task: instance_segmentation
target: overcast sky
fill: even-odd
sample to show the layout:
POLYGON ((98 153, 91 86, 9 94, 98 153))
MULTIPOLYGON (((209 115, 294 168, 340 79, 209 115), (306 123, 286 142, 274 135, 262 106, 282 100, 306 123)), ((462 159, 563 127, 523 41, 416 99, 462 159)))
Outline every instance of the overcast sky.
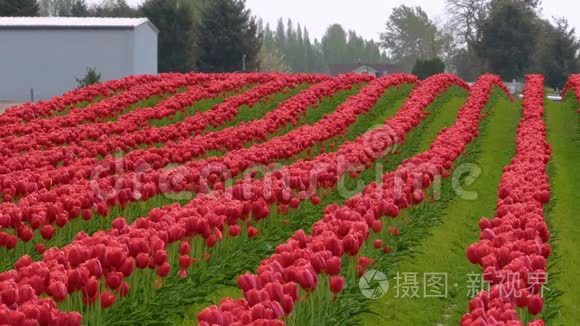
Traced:
MULTIPOLYGON (((329 0, 246 0, 246 4, 255 14, 274 27, 279 17, 290 18, 296 23, 307 26, 311 36, 319 38, 323 35, 326 28, 333 23, 340 23, 345 29, 352 29, 367 38, 378 39, 379 33, 383 31, 386 20, 393 8, 402 4, 411 5, 420 5, 434 21, 443 21, 445 17, 445 0, 329 0)), ((570 24, 580 31, 580 0, 543 0, 543 13, 544 17, 561 16, 568 18, 570 24)), ((134 5, 139 4, 143 0, 127 0, 134 5)), ((98 0, 90 0, 90 2, 98 2, 98 0)))

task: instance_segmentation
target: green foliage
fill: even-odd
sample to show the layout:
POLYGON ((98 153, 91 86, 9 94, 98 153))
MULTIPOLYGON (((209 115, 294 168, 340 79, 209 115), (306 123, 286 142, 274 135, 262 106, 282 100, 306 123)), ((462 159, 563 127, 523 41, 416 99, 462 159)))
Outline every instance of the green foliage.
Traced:
POLYGON ((551 144, 552 152, 547 170, 550 183, 550 202, 544 216, 550 231, 550 244, 553 248, 552 253, 548 259, 548 271, 549 276, 547 287, 551 290, 546 292, 547 296, 542 316, 546 321, 546 325, 576 325, 580 320, 580 310, 576 308, 580 293, 577 272, 580 261, 580 256, 574 254, 580 246, 580 239, 577 235, 580 230, 579 216, 576 212, 580 195, 575 189, 580 179, 576 166, 580 158, 580 117, 577 111, 579 104, 570 91, 562 102, 545 101, 545 121, 547 129, 547 141, 551 144))
POLYGON ((481 30, 482 36, 481 41, 476 44, 476 51, 487 67, 490 71, 498 74, 505 80, 519 79, 526 73, 531 66, 535 48, 538 33, 537 18, 536 14, 522 3, 514 0, 498 0, 493 3, 489 17, 484 23, 481 30))
POLYGON ((555 21, 555 26, 545 22, 544 42, 540 43, 542 47, 540 49, 541 70, 545 77, 546 83, 549 87, 556 89, 562 89, 570 73, 578 71, 578 52, 580 49, 580 44, 575 34, 575 29, 570 27, 567 20, 563 19, 559 19, 555 21))
POLYGON ((409 72, 417 59, 427 59, 438 56, 441 52, 442 48, 442 44, 441 35, 436 26, 430 19, 425 11, 420 7, 410 7, 402 4, 401 6, 394 8, 388 19, 385 32, 381 34, 381 44, 387 51, 391 60, 398 63, 409 72))
POLYGON ((454 73, 461 78, 467 81, 475 81, 484 71, 482 66, 481 61, 475 52, 467 49, 461 49, 456 53, 452 59, 454 69, 454 73))
POLYGON ((259 35, 257 23, 249 10, 245 8, 245 2, 240 0, 214 0, 209 3, 204 12, 197 33, 199 52, 197 63, 199 70, 205 72, 230 72, 243 70, 243 64, 245 60, 246 70, 253 71, 258 70, 258 54, 261 47, 261 35, 259 35))
POLYGON ((88 6, 85 0, 75 0, 71 8, 71 12, 70 13, 72 17, 85 17, 89 15, 89 11, 88 6))
POLYGON ((432 58, 434 59, 424 60, 418 59, 413 67, 412 74, 416 75, 420 79, 425 79, 430 76, 441 73, 445 72, 445 64, 441 59, 437 58, 432 58))
POLYGON ((331 64, 344 63, 344 59, 346 54, 347 46, 347 36, 346 32, 341 25, 337 24, 332 24, 327 30, 321 41, 323 55, 327 63, 331 64))
POLYGON ((39 8, 38 4, 36 0, 0 0, 0 16, 39 16, 39 8))
POLYGON ((158 44, 158 70, 161 72, 187 72, 193 70, 195 65, 194 58, 195 49, 194 32, 195 21, 192 12, 193 10, 190 2, 181 0, 146 0, 140 9, 140 13, 147 18, 159 29, 158 44))
POLYGON ((39 0, 40 12, 41 16, 77 17, 134 17, 138 16, 138 12, 136 8, 130 6, 126 0, 102 0, 89 6, 86 0, 39 0))
POLYGON ((79 79, 78 77, 76 80, 77 82, 79 87, 85 87, 93 84, 98 83, 101 81, 101 74, 97 72, 95 68, 91 67, 89 68, 88 68, 86 73, 83 77, 79 79))
POLYGON ((90 8, 90 15, 97 17, 136 17, 140 14, 137 9, 132 7, 128 4, 126 0, 103 0, 100 4, 95 5, 90 8))
POLYGON ((270 47, 262 46, 258 55, 259 65, 259 72, 276 72, 287 73, 291 71, 290 67, 286 62, 284 57, 275 47, 270 47))
POLYGON ((316 40, 312 41, 307 28, 299 25, 295 27, 290 19, 286 25, 280 18, 275 31, 271 30, 269 25, 259 27, 263 37, 263 52, 268 53, 278 53, 277 58, 282 61, 294 72, 329 72, 328 64, 361 62, 370 63, 384 63, 387 59, 374 41, 364 39, 351 30, 347 32, 340 24, 334 24, 329 27, 320 42, 316 40))

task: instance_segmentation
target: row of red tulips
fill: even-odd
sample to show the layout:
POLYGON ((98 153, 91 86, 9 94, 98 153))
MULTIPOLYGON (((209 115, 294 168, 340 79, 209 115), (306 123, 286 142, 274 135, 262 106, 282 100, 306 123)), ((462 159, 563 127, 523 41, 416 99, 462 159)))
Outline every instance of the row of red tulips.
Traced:
MULTIPOLYGON (((285 88, 294 86, 305 81, 316 82, 316 77, 297 76, 291 77, 277 78, 238 96, 233 97, 205 112, 201 112, 179 123, 159 128, 151 127, 142 127, 135 131, 131 126, 135 120, 146 121, 172 115, 199 100, 216 96, 226 89, 239 88, 250 80, 245 78, 215 82, 207 88, 196 88, 168 99, 155 107, 134 112, 138 119, 120 119, 119 123, 112 123, 111 126, 119 125, 124 132, 120 135, 103 139, 99 142, 89 141, 83 142, 79 145, 71 145, 47 151, 33 151, 21 156, 7 159, 4 166, 13 171, 0 176, 0 189, 5 197, 14 195, 23 196, 42 189, 48 189, 56 185, 69 183, 78 178, 87 178, 95 172, 95 167, 117 166, 122 163, 111 156, 111 151, 122 150, 126 152, 145 144, 152 144, 151 137, 155 138, 158 145, 182 138, 187 134, 199 132, 208 125, 217 125, 234 118, 240 105, 252 105, 257 101, 285 88), (104 160, 100 161, 95 158, 97 153, 109 156, 104 160), (54 166, 59 162, 63 162, 62 166, 54 166), (27 183, 35 183, 34 187, 27 183), (22 184, 16 187, 17 182, 22 184), (21 170, 26 166, 26 171, 21 170)), ((140 155, 147 155, 152 149, 139 151, 140 155)), ((108 130, 99 124, 92 124, 98 129, 108 130)), ((79 136, 80 141, 86 137, 79 136)))
MULTIPOLYGON (((580 74, 572 74, 574 75, 570 75, 561 93, 561 95, 563 99, 567 96, 568 96, 568 92, 571 92, 575 97, 575 98, 579 104, 580 102, 580 74)), ((578 108, 578 112, 580 113, 580 108, 578 108)))
MULTIPOLYGON (((174 205, 161 209, 155 209, 149 215, 128 226, 122 218, 115 220, 112 229, 107 232, 98 232, 90 237, 80 233, 72 244, 61 249, 52 248, 46 251, 41 262, 31 262, 29 257, 25 256, 18 260, 13 270, 0 274, 0 290, 2 301, 2 312, 12 324, 26 320, 30 322, 40 321, 38 312, 44 303, 38 299, 38 295, 48 294, 56 301, 62 301, 71 293, 82 291, 86 304, 100 299, 101 306, 107 308, 116 297, 109 290, 115 290, 120 295, 124 295, 129 284, 124 282, 122 278, 131 274, 135 268, 154 268, 159 276, 164 277, 169 273, 166 248, 168 244, 197 235, 207 236, 208 245, 213 245, 226 230, 224 220, 234 206, 214 205, 221 200, 215 200, 213 207, 219 215, 209 212, 210 208, 198 205, 208 196, 201 195, 184 208, 174 205), (33 295, 24 302, 9 299, 27 291, 33 295), (99 295, 98 288, 102 278, 109 289, 99 295)), ((408 76, 397 76, 383 79, 375 82, 345 104, 342 113, 349 107, 356 111, 367 110, 363 107, 373 104, 386 87, 415 80, 408 76)), ((419 97, 425 91, 425 87, 412 99, 413 107, 407 106, 406 115, 422 117, 421 109, 429 103, 419 97)), ((79 323, 78 314, 64 314, 49 308, 47 317, 41 324, 53 324, 62 316, 67 316, 72 324, 79 323)), ((184 273, 192 262, 188 254, 191 248, 186 240, 179 247, 180 256, 179 263, 184 273)), ((455 81, 448 77, 448 81, 440 80, 431 89, 438 92, 455 81)), ((239 234, 239 229, 233 224, 227 231, 233 236, 239 234)), ((255 209, 251 210, 256 210, 255 219, 266 217, 255 209)), ((255 235, 256 230, 250 227, 247 233, 255 235)), ((224 195, 224 192, 218 191, 215 196, 224 195)), ((430 94, 431 99, 437 96, 430 94)))
MULTIPOLYGON (((488 100, 494 86, 502 86, 500 78, 487 75, 481 77, 472 87, 466 103, 459 111, 456 122, 439 134, 427 151, 405 161, 394 171, 383 174, 380 183, 370 183, 362 192, 347 200, 342 208, 332 204, 325 208, 323 218, 315 223, 309 235, 300 229, 287 242, 277 247, 274 255, 262 261, 255 274, 246 273, 238 278, 238 285, 243 292, 245 298, 236 300, 227 298, 221 301, 219 306, 211 306, 200 312, 198 316, 199 325, 242 325, 259 322, 280 320, 291 313, 300 300, 314 300, 299 295, 298 286, 307 292, 314 292, 323 274, 330 277, 328 290, 336 294, 342 290, 344 279, 339 275, 341 271, 341 257, 346 256, 356 256, 371 232, 380 232, 382 226, 381 217, 386 216, 393 218, 399 215, 400 210, 421 203, 425 198, 425 192, 432 184, 435 178, 448 175, 453 163, 477 134, 481 113, 488 100)), ((403 111, 394 118, 386 122, 384 131, 396 130, 395 138, 404 137, 404 132, 419 122, 421 115, 411 111, 403 111)), ((361 275, 369 264, 368 259, 360 257, 356 272, 361 275)), ((386 137, 382 140, 390 147, 389 141, 386 137)), ((426 80, 419 89, 425 86, 426 80)))
MULTIPOLYGON (((18 143, 29 143, 27 149, 21 150, 21 146, 14 146, 19 150, 5 156, 6 160, 0 168, 5 173, 17 170, 32 169, 54 165, 58 162, 68 163, 67 157, 73 159, 86 157, 92 151, 83 150, 81 143, 85 142, 89 146, 95 147, 97 143, 115 135, 122 136, 143 129, 149 121, 171 116, 200 100, 212 98, 223 92, 236 90, 249 83, 272 80, 270 75, 240 75, 235 78, 224 79, 217 77, 202 84, 194 84, 188 87, 186 91, 175 95, 161 101, 152 107, 143 108, 121 115, 114 121, 83 124, 74 127, 58 129, 41 134, 33 134, 17 139, 18 143)), ((93 148, 92 153, 96 152, 93 148)))
MULTIPOLYGON (((546 141, 546 130, 543 120, 543 77, 539 75, 528 75, 526 79, 523 102, 523 116, 518 127, 516 142, 516 155, 505 169, 498 189, 497 208, 493 219, 482 218, 479 223, 480 231, 480 241, 469 246, 466 252, 467 257, 471 262, 482 266, 485 280, 492 286, 489 290, 480 293, 470 301, 468 314, 464 315, 461 321, 461 325, 521 325, 517 312, 518 308, 524 309, 531 315, 537 315, 542 311, 543 303, 540 293, 546 279, 546 260, 552 251, 548 242, 550 233, 544 221, 543 208, 550 198, 546 166, 550 156, 550 148, 546 141)), ((543 325, 543 320, 534 320, 527 325, 543 325)), ((522 312, 523 320, 527 319, 526 312, 522 312)))
MULTIPOLYGON (((13 125, 24 123, 35 119, 44 118, 49 118, 60 112, 65 110, 70 107, 83 102, 91 102, 100 97, 107 97, 119 92, 124 91, 141 84, 156 81, 166 77, 166 74, 158 75, 142 75, 130 76, 120 79, 95 84, 82 88, 78 88, 70 91, 60 96, 56 96, 46 101, 40 101, 33 103, 26 103, 7 109, 0 117, 0 126, 13 125)), ((8 135, 4 131, 1 135, 8 135)))
MULTIPOLYGON (((31 228, 35 230, 47 225, 55 225, 63 226, 76 217, 90 218, 93 211, 105 216, 110 207, 146 199, 165 192, 180 191, 184 189, 201 191, 200 186, 205 180, 199 176, 205 172, 214 169, 217 175, 228 164, 231 175, 236 175, 252 163, 268 163, 284 154, 290 156, 291 152, 280 152, 281 147, 276 146, 264 145, 229 153, 224 157, 192 162, 171 170, 162 169, 170 160, 162 156, 155 155, 155 149, 152 155, 145 156, 142 151, 133 156, 137 163, 125 159, 123 165, 130 171, 139 166, 139 160, 150 159, 149 164, 155 168, 111 177, 105 177, 89 182, 86 177, 71 184, 66 184, 49 191, 34 192, 30 195, 23 198, 16 204, 7 202, 0 204, 0 227, 5 228, 14 228, 18 237, 25 241, 30 241, 32 236, 31 228), (176 184, 172 184, 174 174, 184 177, 176 184)), ((235 140, 240 141, 243 137, 260 135, 264 137, 284 125, 296 121, 298 116, 321 99, 334 93, 340 89, 350 88, 353 83, 368 80, 368 77, 351 75, 341 77, 314 86, 283 103, 275 110, 269 113, 262 119, 218 132, 211 133, 186 146, 180 148, 186 154, 172 153, 173 157, 195 154, 195 148, 202 150, 217 144, 235 140)), ((364 110, 353 111, 352 106, 342 106, 327 119, 328 123, 342 123, 342 128, 328 128, 316 125, 308 129, 295 130, 278 140, 281 146, 291 147, 297 153, 314 144, 316 139, 322 135, 330 137, 339 133, 364 110), (300 137, 308 141, 296 142, 300 137), (315 132, 316 128, 325 132, 315 132)), ((0 246, 13 247, 16 236, 0 233, 5 240, 0 242, 0 246)), ((414 81, 414 78, 395 76, 388 85, 414 81)), ((215 177, 208 177, 211 181, 215 177)), ((241 147, 243 142, 236 146, 241 147)))
MULTIPOLYGON (((115 121, 87 124, 75 127, 52 131, 41 136, 31 142, 30 147, 42 149, 28 150, 25 157, 21 155, 14 155, 3 165, 4 169, 12 171, 16 169, 32 169, 40 166, 53 165, 60 160, 68 164, 67 156, 71 161, 77 158, 94 157, 99 153, 104 156, 109 153, 105 149, 118 147, 122 144, 119 140, 130 134, 146 135, 152 131, 161 132, 158 128, 149 127, 147 122, 172 116, 200 100, 213 98, 224 92, 238 90, 245 85, 261 82, 267 82, 277 78, 272 75, 246 74, 224 79, 218 75, 214 80, 208 81, 201 85, 190 86, 185 92, 177 94, 164 100, 152 107, 139 109, 120 116, 115 121), (97 145, 106 139, 108 145, 97 145)), ((288 80, 290 87, 301 77, 297 76, 288 80)), ((302 76, 306 79, 315 79, 316 77, 302 76)))
POLYGON ((2 128, 0 141, 2 157, 10 157, 15 154, 34 149, 40 149, 44 143, 50 144, 52 142, 59 144, 66 144, 69 140, 58 132, 49 134, 50 138, 45 136, 52 131, 57 131, 63 128, 72 127, 106 118, 113 117, 122 112, 129 106, 142 100, 152 96, 175 92, 179 88, 202 83, 212 79, 228 77, 225 75, 186 74, 169 74, 165 78, 148 83, 141 84, 126 91, 89 105, 81 110, 72 110, 65 115, 53 117, 48 119, 37 119, 24 124, 6 126, 2 128))
POLYGON ((572 91, 576 97, 580 97, 580 74, 571 74, 568 78, 568 79, 564 87, 561 92, 561 94, 564 98, 567 95, 568 91, 572 91))

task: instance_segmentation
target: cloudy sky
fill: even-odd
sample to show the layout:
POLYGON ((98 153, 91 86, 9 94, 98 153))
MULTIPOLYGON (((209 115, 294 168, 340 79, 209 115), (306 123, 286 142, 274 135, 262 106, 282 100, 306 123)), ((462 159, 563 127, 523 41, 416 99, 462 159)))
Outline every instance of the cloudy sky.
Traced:
MULTIPOLYGON (((274 26, 279 17, 290 18, 295 22, 307 26, 311 35, 317 38, 322 36, 327 26, 333 23, 340 23, 347 29, 352 29, 367 38, 378 38, 379 33, 383 31, 385 22, 393 7, 403 4, 410 5, 420 5, 434 21, 443 21, 445 17, 445 0, 320 0, 246 0, 247 5, 255 15, 274 26)), ((580 32, 580 0, 543 0, 543 13, 544 17, 565 16, 576 29, 580 32)), ((132 4, 139 4, 143 0, 127 0, 132 4)), ((99 0, 91 0, 92 3, 99 0)))

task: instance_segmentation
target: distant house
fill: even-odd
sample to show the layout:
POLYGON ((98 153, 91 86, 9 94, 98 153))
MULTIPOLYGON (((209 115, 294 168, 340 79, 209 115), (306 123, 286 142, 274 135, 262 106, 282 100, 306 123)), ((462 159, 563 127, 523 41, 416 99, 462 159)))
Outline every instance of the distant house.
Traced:
POLYGON ((390 64, 378 64, 356 63, 351 64, 329 64, 329 71, 331 75, 336 76, 342 74, 348 73, 365 74, 370 75, 375 77, 379 77, 387 74, 404 72, 399 66, 390 64))
POLYGON ((147 18, 87 18, 65 17, 0 17, 0 100, 11 100, 16 101, 29 100, 32 92, 35 99, 45 99, 62 93, 77 86, 76 78, 82 78, 86 73, 88 68, 95 68, 103 81, 136 74, 157 74, 157 42, 158 30, 147 18))

